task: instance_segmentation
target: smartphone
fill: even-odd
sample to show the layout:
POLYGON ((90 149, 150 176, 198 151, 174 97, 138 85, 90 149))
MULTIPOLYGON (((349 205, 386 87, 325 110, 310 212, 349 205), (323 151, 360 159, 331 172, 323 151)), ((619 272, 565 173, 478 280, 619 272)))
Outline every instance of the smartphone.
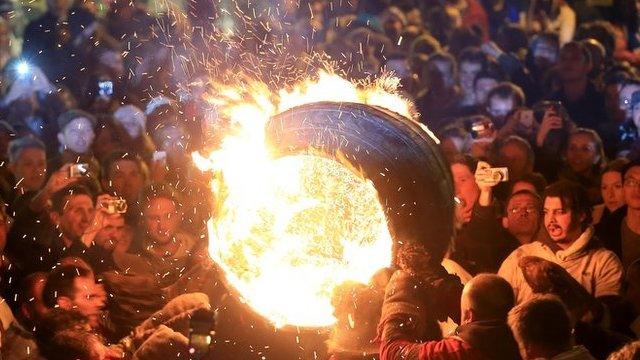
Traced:
POLYGON ((89 165, 85 163, 80 163, 78 164, 74 164, 70 167, 69 168, 69 178, 77 178, 85 176, 87 176, 89 171, 89 165))
POLYGON ((99 81, 98 84, 98 92, 100 96, 105 97, 111 97, 113 94, 113 82, 109 80, 105 81, 99 81))
POLYGON ((565 120, 565 115, 566 111, 560 101, 541 101, 534 105, 532 110, 535 118, 538 123, 541 123, 547 110, 551 109, 559 116, 565 120))

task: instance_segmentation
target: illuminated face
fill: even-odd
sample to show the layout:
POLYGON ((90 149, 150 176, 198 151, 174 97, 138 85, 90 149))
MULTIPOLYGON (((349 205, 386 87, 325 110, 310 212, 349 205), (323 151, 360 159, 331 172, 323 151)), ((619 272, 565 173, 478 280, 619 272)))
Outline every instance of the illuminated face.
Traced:
POLYGON ((600 159, 597 149, 597 146, 591 135, 579 133, 571 136, 569 142, 566 156, 568 164, 575 173, 584 173, 590 170, 593 165, 597 163, 600 159))
POLYGON ((479 78, 475 83, 475 96, 476 104, 482 105, 487 101, 487 97, 490 91, 495 88, 498 84, 498 80, 491 78, 479 78))
POLYGON ((82 194, 68 196, 62 212, 58 217, 57 224, 64 235, 70 239, 78 239, 84 234, 91 224, 93 220, 95 213, 94 205, 92 199, 88 196, 83 194, 82 194))
POLYGON ((25 148, 20 154, 15 164, 11 164, 11 168, 14 175, 20 186, 27 191, 35 191, 40 189, 44 183, 47 167, 46 158, 46 154, 44 150, 37 148, 25 148))
POLYGON ((58 139, 63 148, 68 149, 76 153, 81 154, 88 153, 95 137, 95 135, 92 122, 86 118, 82 117, 73 120, 64 127, 58 135, 58 139))
POLYGON ((610 171, 603 174, 601 180, 601 194, 605 205, 611 212, 621 207, 625 204, 624 187, 623 189, 622 173, 615 171, 610 171))
POLYGON ((544 224, 548 234, 552 241, 553 241, 563 248, 567 248, 569 246, 576 240, 580 233, 579 224, 572 224, 572 211, 563 207, 561 199, 558 197, 547 197, 544 201, 544 206, 543 210, 544 216, 544 224))
POLYGON ((181 221, 181 217, 173 201, 169 199, 158 197, 150 201, 147 208, 144 211, 144 217, 147 234, 152 241, 159 245, 165 245, 173 240, 177 231, 181 221))
POLYGON ((87 317, 89 321, 89 325, 93 328, 99 328, 100 316, 105 306, 104 299, 98 290, 98 286, 93 277, 77 277, 74 279, 75 295, 71 302, 72 308, 78 310, 83 315, 87 317))
POLYGON ((482 69, 482 64, 473 62, 465 62, 460 63, 459 78, 460 86, 466 94, 473 94, 474 88, 474 81, 476 76, 482 69))
POLYGON ((142 133, 143 129, 141 123, 136 117, 141 115, 132 114, 128 114, 131 116, 114 117, 114 120, 122 126, 132 139, 138 139, 142 133))
POLYGON ((187 153, 190 137, 182 127, 171 125, 159 129, 155 135, 156 144, 159 150, 166 151, 170 157, 179 157, 187 153))
POLYGON ((122 159, 120 160, 114 161, 109 170, 109 172, 110 188, 125 199, 130 204, 135 203, 145 184, 145 178, 140 168, 136 162, 128 159, 122 159))
POLYGON ((540 211, 538 207, 538 203, 532 195, 528 194, 519 194, 512 197, 507 205, 507 211, 505 219, 503 223, 504 227, 514 236, 533 236, 537 232, 540 221, 540 211))
POLYGON ((493 96, 489 99, 489 103, 487 109, 492 118, 498 123, 502 124, 506 118, 509 113, 513 110, 515 105, 512 97, 503 98, 498 96, 493 96))
POLYGON ((462 202, 462 206, 460 214, 461 219, 460 220, 465 223, 470 221, 471 219, 473 207, 479 195, 479 189, 475 181, 475 177, 474 175, 467 166, 460 164, 453 164, 451 167, 454 183, 455 194, 462 202))
POLYGON ((103 227, 96 235, 94 239, 95 244, 108 251, 113 251, 123 239, 125 235, 125 220, 121 214, 112 214, 105 216, 103 226, 103 227))

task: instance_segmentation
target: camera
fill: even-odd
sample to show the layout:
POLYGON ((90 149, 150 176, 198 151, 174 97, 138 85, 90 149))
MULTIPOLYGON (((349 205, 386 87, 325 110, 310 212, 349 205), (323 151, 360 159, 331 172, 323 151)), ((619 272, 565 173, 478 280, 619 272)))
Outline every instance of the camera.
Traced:
POLYGON ((209 353, 211 345, 213 339, 216 320, 215 318, 216 314, 214 311, 206 309, 198 309, 191 316, 189 330, 189 352, 193 359, 201 359, 209 353))
POLYGON ((509 180, 508 173, 508 168, 506 167, 494 167, 496 168, 492 168, 486 169, 486 178, 490 179, 493 181, 506 182, 509 180))
POLYGON ((81 163, 77 164, 73 164, 69 169, 69 178, 77 178, 85 176, 87 176, 89 171, 89 165, 85 163, 81 163))
POLYGON ((126 213, 128 207, 125 199, 120 198, 118 199, 111 199, 106 202, 105 206, 109 214, 122 214, 126 213))
POLYGON ((493 122, 488 118, 484 116, 474 116, 464 119, 465 127, 469 133, 471 133, 472 138, 477 139, 491 136, 494 128, 493 122))

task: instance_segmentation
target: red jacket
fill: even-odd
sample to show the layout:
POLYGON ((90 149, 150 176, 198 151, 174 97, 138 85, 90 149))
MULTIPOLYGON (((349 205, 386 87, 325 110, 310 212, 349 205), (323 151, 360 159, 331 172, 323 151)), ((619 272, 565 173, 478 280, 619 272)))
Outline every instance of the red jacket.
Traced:
POLYGON ((465 342, 461 339, 456 337, 450 337, 439 341, 431 341, 423 343, 417 343, 404 340, 396 340, 389 342, 383 342, 381 349, 380 360, 393 360, 397 359, 410 360, 489 360, 477 350, 473 349, 465 342))

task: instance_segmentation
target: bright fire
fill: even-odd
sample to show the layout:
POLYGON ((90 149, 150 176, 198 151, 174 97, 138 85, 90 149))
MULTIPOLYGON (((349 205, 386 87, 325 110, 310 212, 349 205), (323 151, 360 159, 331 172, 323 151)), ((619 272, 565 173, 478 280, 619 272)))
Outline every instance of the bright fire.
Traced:
POLYGON ((354 102, 384 107, 410 117, 410 104, 394 92, 398 83, 394 78, 384 77, 369 85, 358 86, 337 76, 322 71, 315 80, 307 80, 288 91, 282 90, 275 96, 260 82, 247 82, 231 87, 220 87, 211 102, 216 105, 220 116, 230 121, 233 130, 226 134, 219 147, 205 157, 194 153, 194 159, 201 168, 213 170, 216 175, 211 187, 218 203, 214 218, 209 221, 210 255, 223 269, 226 278, 246 303, 277 326, 290 325, 308 327, 324 327, 335 323, 331 301, 332 289, 346 281, 368 282, 375 272, 391 263, 392 241, 383 209, 372 182, 341 162, 311 151, 306 154, 273 158, 265 142, 265 127, 272 116, 296 106, 319 101, 354 102))

